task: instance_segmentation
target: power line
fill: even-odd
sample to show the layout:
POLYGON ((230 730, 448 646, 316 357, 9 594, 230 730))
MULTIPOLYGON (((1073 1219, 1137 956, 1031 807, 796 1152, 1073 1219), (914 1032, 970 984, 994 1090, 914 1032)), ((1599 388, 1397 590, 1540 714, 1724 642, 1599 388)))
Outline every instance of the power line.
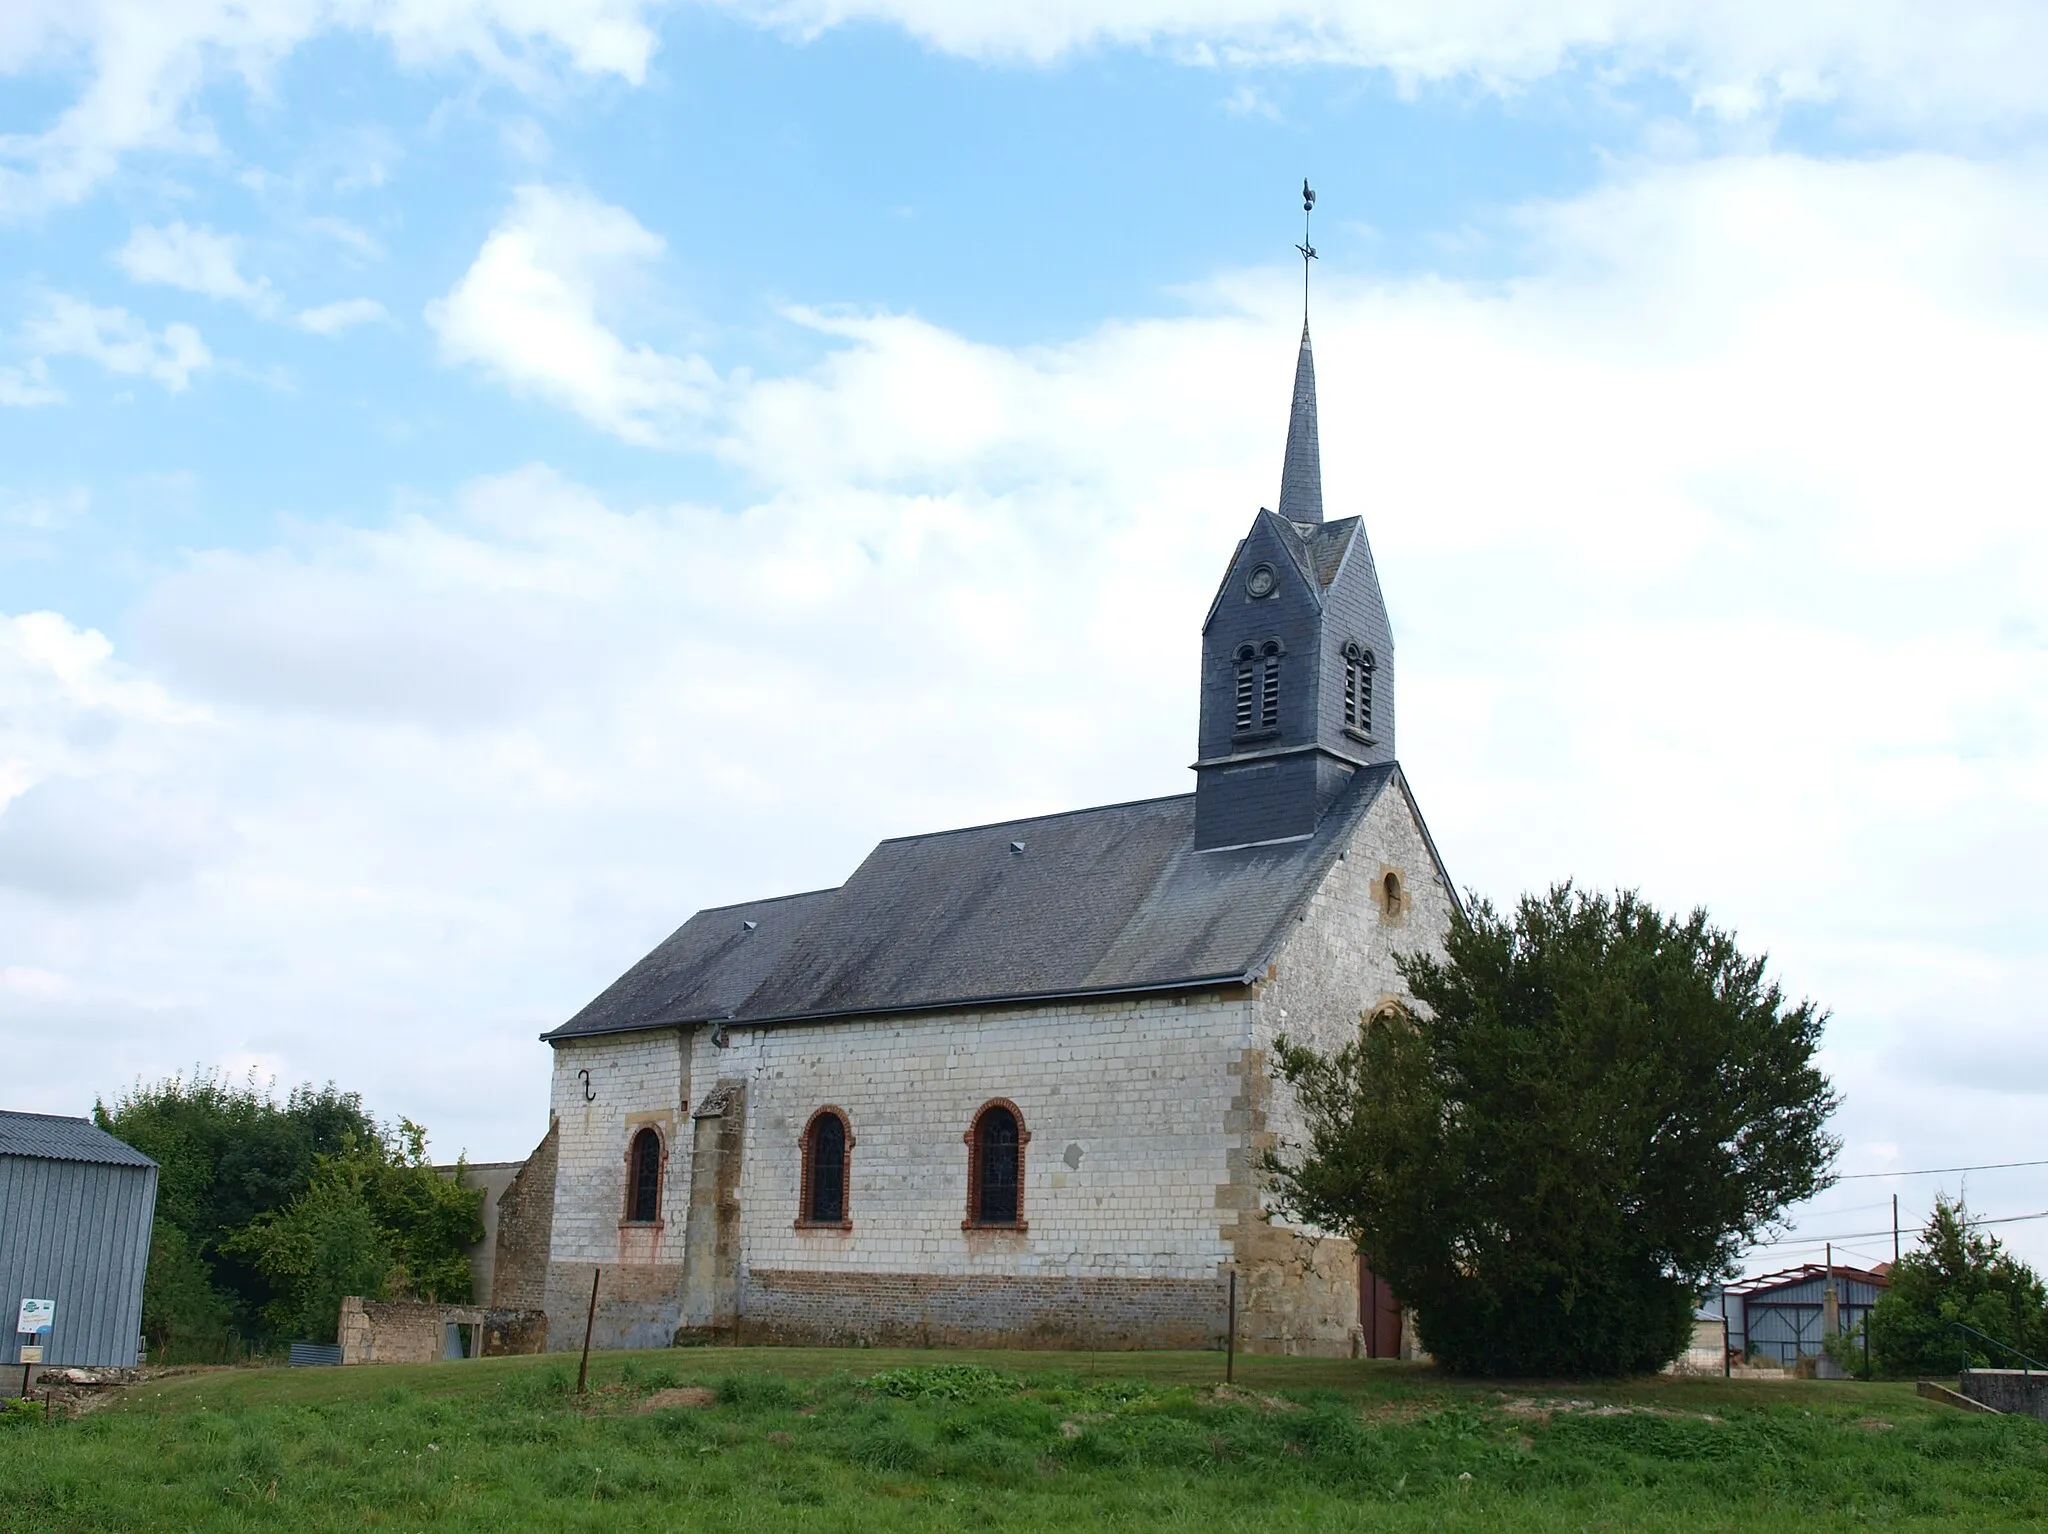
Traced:
POLYGON ((1799 1218, 1806 1221, 1844 1215, 1878 1209, 1888 1209, 1892 1207, 1890 1200, 1883 1200, 1864 1205, 1852 1206, 1837 1206, 1824 1209, 1805 1211, 1799 1218))
MULTIPOLYGON (((1838 1243, 1846 1241, 1893 1235, 1892 1229, 1888 1227, 1880 1230, 1846 1233, 1808 1238, 1789 1236, 1772 1240, 1753 1243, 1752 1248, 1817 1246, 1832 1242, 1838 1243)), ((1972 1218, 1967 1221, 1968 1228, 1973 1229, 1983 1226, 2003 1225, 2048 1219, 2048 1209, 2040 1212, 2014 1216, 1984 1219, 1972 1218)))
POLYGON ((1988 1170, 2041 1167, 2048 1166, 2048 1160, 2035 1160, 2004 1163, 1911 1170, 1872 1172, 1857 1174, 1845 1174, 1836 1178, 1836 1182, 1896 1177, 1906 1177, 1936 1175, 1988 1170))

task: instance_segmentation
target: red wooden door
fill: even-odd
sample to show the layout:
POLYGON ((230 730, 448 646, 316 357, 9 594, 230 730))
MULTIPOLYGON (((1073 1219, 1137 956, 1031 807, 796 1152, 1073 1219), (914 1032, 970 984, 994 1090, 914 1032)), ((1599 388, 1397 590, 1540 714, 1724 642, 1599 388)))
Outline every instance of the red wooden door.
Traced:
POLYGON ((1359 1316, 1367 1357, 1395 1359, 1400 1356, 1402 1313, 1400 1302, 1386 1283, 1373 1272, 1362 1254, 1358 1260, 1359 1286, 1359 1316))

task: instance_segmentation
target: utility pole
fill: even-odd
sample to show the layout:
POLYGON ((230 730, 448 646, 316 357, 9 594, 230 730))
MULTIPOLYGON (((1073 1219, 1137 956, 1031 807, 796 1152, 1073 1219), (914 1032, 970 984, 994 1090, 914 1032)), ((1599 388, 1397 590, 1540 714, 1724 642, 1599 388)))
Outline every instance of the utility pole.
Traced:
POLYGON ((1822 1333, 1824 1338, 1838 1333, 1840 1328, 1840 1313, 1832 1260, 1832 1242, 1826 1244, 1826 1272, 1822 1300, 1822 1333))
POLYGON ((1727 1299, 1726 1281, 1724 1278, 1720 1292, 1721 1317, 1723 1326, 1723 1345, 1722 1349, 1724 1370, 1724 1378, 1732 1377, 1732 1366, 1727 1299))
POLYGON ((1893 1260, 1895 1266, 1900 1259, 1900 1241, 1899 1208, 1898 1196, 1895 1192, 1892 1196, 1892 1214, 1894 1254, 1893 1260))

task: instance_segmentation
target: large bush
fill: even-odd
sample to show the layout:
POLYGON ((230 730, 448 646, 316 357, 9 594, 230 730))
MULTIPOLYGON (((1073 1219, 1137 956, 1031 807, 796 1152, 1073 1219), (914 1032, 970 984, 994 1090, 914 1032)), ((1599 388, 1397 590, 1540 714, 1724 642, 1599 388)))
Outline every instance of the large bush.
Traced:
POLYGON ((1826 1016, 1810 1002, 1787 1005, 1778 986, 1701 912, 1671 920, 1633 895, 1591 896, 1561 885, 1502 916, 1480 899, 1446 937, 1444 955, 1397 959, 1418 1009, 1371 1018, 1352 1042, 1330 1056, 1282 1039, 1277 1061, 1305 1111, 1310 1141, 1267 1158, 1283 1207, 1317 1226, 1350 1237, 1415 1314, 1422 1342, 1447 1369, 1516 1375, 1614 1374, 1660 1367, 1687 1346, 1693 1297, 1789 1204, 1819 1191, 1835 1145, 1823 1128, 1836 1100, 1813 1060, 1826 1016))

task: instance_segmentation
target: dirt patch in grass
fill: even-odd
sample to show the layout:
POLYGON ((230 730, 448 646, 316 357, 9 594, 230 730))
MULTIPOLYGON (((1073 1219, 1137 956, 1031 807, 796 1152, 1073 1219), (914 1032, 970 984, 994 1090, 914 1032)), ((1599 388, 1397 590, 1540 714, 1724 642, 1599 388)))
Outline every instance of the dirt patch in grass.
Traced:
POLYGON ((1367 1405, 1361 1409, 1361 1418, 1367 1425, 1379 1427, 1405 1425, 1438 1414, 1442 1408, 1435 1403, 1416 1400, 1391 1400, 1367 1405))
POLYGON ((1676 1409, 1567 1398, 1512 1397, 1503 1399, 1502 1410, 1512 1416, 1546 1423, 1555 1415, 1579 1414, 1597 1417, 1611 1417, 1641 1415, 1715 1422, 1723 1420, 1712 1413, 1680 1411, 1676 1409))
POLYGON ((1234 1403, 1256 1405, 1266 1412, 1278 1412, 1293 1411, 1301 1409, 1298 1403, 1274 1395, 1263 1395, 1228 1384, 1215 1386, 1211 1397, 1218 1403, 1230 1404, 1234 1403))
POLYGON ((699 1386, 683 1386, 658 1390, 639 1403, 637 1409, 642 1412, 676 1408, 685 1409, 701 1409, 716 1405, 717 1393, 710 1388, 699 1386))

